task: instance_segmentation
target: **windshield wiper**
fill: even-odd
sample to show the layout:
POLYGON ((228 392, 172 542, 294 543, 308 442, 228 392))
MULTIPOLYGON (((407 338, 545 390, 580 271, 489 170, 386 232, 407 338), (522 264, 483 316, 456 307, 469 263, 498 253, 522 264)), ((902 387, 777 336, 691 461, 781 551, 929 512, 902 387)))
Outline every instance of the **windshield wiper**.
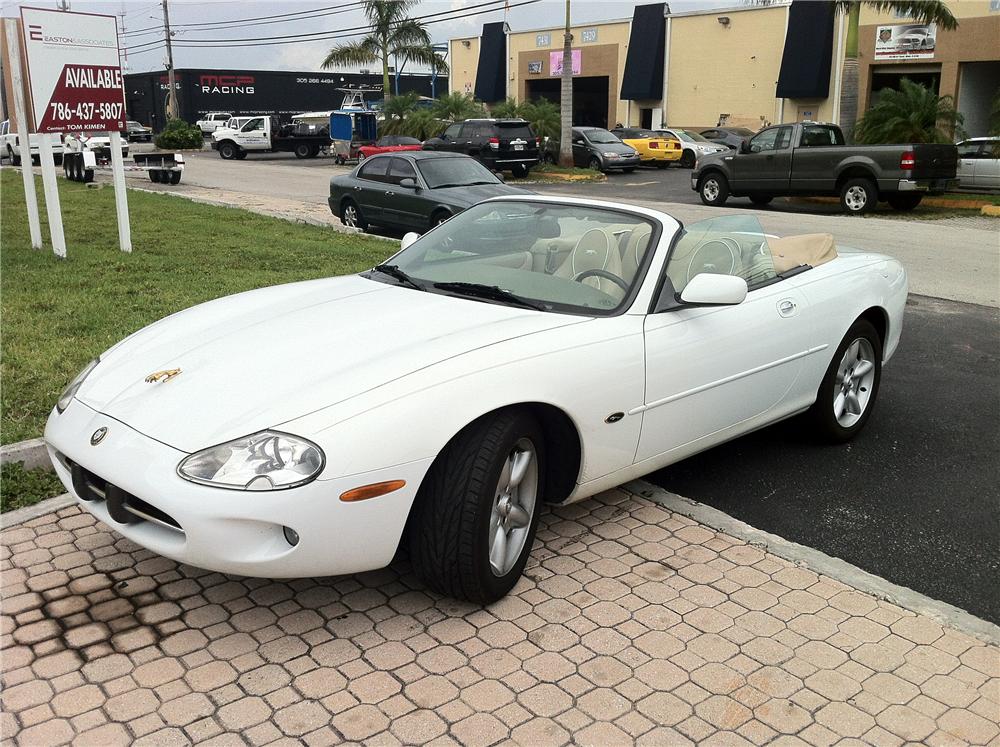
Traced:
POLYGON ((434 287, 440 290, 482 299, 499 301, 540 311, 548 310, 543 304, 521 297, 497 286, 466 282, 434 282, 434 287))
POLYGON ((379 264, 373 268, 373 270, 392 277, 400 282, 400 283, 421 291, 427 290, 423 285, 419 283, 396 265, 392 264, 379 264))

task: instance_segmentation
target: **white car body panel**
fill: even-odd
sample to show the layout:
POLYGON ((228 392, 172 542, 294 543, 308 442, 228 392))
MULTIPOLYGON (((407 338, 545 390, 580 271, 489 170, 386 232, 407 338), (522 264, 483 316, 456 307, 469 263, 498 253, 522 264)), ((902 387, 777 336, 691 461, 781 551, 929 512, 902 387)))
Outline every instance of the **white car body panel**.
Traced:
MULTIPOLYGON (((180 561, 229 573, 282 577, 348 573, 385 566, 394 554, 421 481, 438 454, 461 429, 487 412, 524 403, 560 410, 569 420, 580 443, 580 467, 564 501, 576 501, 808 408, 845 330, 866 310, 880 307, 889 318, 883 358, 888 361, 898 344, 907 289, 905 270, 891 258, 840 248, 838 259, 751 292, 741 304, 649 313, 679 223, 655 210, 616 206, 655 219, 662 229, 645 277, 631 305, 617 316, 599 317, 544 312, 424 292, 356 276, 316 280, 243 293, 185 310, 141 330, 106 352, 62 415, 54 409, 44 433, 58 474, 74 494, 68 459, 174 517, 184 532, 152 521, 123 525, 113 522, 101 501, 82 502, 85 508, 138 544, 180 561), (323 450, 326 462, 316 480, 288 490, 249 492, 193 483, 178 476, 178 463, 190 453, 268 428, 307 438, 323 450), (344 504, 337 496, 362 484, 404 479, 406 487, 373 500, 344 504), (176 367, 183 373, 167 383, 146 384, 147 374, 176 367), (302 539, 293 547, 283 538, 283 527, 291 527, 302 539), (109 430, 97 449, 88 440, 99 427, 109 430)), ((530 201, 616 207, 602 201, 531 197, 530 201)))

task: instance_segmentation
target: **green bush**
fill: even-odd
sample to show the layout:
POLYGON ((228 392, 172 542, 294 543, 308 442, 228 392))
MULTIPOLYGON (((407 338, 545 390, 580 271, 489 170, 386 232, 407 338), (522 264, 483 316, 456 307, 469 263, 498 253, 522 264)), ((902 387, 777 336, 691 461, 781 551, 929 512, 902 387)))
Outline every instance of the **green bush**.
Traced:
POLYGON ((204 136, 199 128, 179 119, 174 119, 169 121, 163 130, 155 139, 156 148, 167 150, 184 149, 201 149, 204 142, 204 136))

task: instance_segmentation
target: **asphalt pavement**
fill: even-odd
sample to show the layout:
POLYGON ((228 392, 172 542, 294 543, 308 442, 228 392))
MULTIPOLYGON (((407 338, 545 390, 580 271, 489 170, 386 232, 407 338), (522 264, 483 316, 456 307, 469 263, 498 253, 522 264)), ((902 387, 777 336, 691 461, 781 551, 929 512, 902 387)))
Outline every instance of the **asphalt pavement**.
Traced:
POLYGON ((803 419, 793 419, 697 455, 646 478, 668 490, 719 509, 755 527, 843 559, 881 577, 952 604, 995 623, 1000 623, 1000 491, 1000 314, 996 309, 911 295, 906 312, 900 349, 884 370, 877 407, 865 430, 851 443, 834 447, 815 441, 803 419))

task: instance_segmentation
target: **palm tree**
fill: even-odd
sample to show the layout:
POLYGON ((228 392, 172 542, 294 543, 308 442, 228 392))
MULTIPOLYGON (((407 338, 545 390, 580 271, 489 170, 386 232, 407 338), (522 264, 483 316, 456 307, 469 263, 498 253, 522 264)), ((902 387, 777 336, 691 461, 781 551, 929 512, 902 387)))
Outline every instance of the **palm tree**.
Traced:
POLYGON ((859 75, 858 44, 860 13, 862 3, 880 12, 892 11, 905 14, 909 17, 921 23, 937 23, 942 29, 951 30, 957 28, 958 22, 943 0, 836 0, 838 5, 847 15, 848 22, 844 57, 842 64, 840 103, 840 127, 850 137, 854 128, 858 114, 859 75))
POLYGON ((887 143, 951 143, 963 120, 963 116, 955 110, 951 96, 938 97, 935 92, 904 77, 898 90, 886 89, 881 92, 877 104, 870 108, 857 123, 855 131, 855 140, 860 143, 870 144, 887 143))
POLYGON ((537 137, 546 138, 555 138, 560 136, 561 128, 561 117, 560 108, 554 103, 546 99, 537 99, 521 104, 519 114, 514 116, 521 116, 529 122, 533 131, 537 137))
POLYGON ((565 1, 565 28, 562 61, 561 89, 560 104, 561 109, 559 165, 566 167, 573 167, 573 157, 571 139, 573 104, 572 61, 572 50, 571 15, 570 0, 565 1))
POLYGON ((383 93, 386 100, 390 99, 389 59, 400 60, 404 63, 409 61, 430 66, 438 72, 448 72, 447 64, 432 48, 429 36, 423 24, 408 17, 408 11, 417 4, 418 0, 365 0, 363 8, 371 28, 370 33, 362 39, 338 45, 332 48, 322 63, 323 68, 381 63, 383 76, 383 93))
POLYGON ((459 121, 470 118, 481 117, 485 115, 485 110, 481 103, 475 101, 471 94, 455 92, 441 95, 436 99, 433 109, 435 116, 440 119, 444 120, 459 121))

